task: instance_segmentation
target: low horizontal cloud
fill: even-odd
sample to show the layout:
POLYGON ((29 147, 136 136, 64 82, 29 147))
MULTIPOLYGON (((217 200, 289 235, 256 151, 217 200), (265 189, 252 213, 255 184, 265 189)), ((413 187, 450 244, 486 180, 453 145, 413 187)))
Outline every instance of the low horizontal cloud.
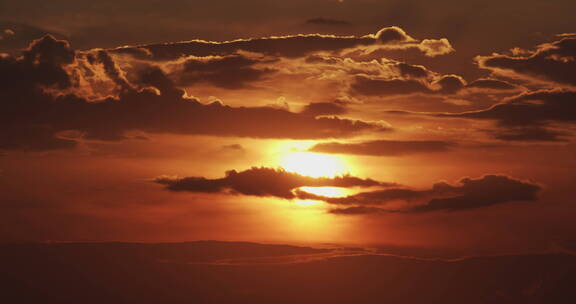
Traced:
POLYGON ((189 86, 198 83, 208 83, 222 88, 231 89, 238 89, 243 88, 254 82, 261 80, 267 75, 276 71, 271 68, 256 68, 255 65, 259 63, 259 59, 250 58, 244 55, 234 54, 235 55, 221 56, 197 57, 190 57, 183 62, 179 62, 175 64, 178 68, 173 71, 173 75, 176 80, 176 84, 180 86, 189 86))
POLYGON ((356 143, 344 143, 336 142, 320 143, 313 146, 308 151, 326 153, 349 154, 360 155, 383 156, 399 156, 411 154, 424 153, 446 152, 455 146, 455 143, 443 141, 409 141, 387 140, 377 140, 373 141, 369 141, 356 143))
MULTIPOLYGON (((378 77, 372 77, 365 75, 360 75, 355 77, 351 85, 351 91, 354 93, 369 96, 385 96, 398 95, 421 94, 454 94, 465 87, 466 82, 462 77, 455 75, 436 75, 427 79, 401 78, 393 78, 389 79, 378 77)), ((415 78, 423 78, 425 69, 419 69, 413 66, 408 69, 407 66, 403 66, 400 71, 409 76, 418 76, 415 78)), ((428 73, 432 76, 434 74, 428 73)))
POLYGON ((497 139, 508 141, 521 141, 534 142, 557 141, 568 141, 567 139, 571 134, 567 132, 560 131, 554 130, 547 128, 534 126, 532 127, 514 127, 491 130, 487 130, 487 132, 497 139))
POLYGON ((566 132, 553 131, 551 128, 558 124, 576 124, 576 103, 573 102, 576 98, 576 91, 570 90, 538 90, 540 91, 527 92, 508 99, 487 109, 457 114, 443 114, 438 116, 445 117, 457 117, 477 119, 492 120, 496 122, 499 129, 493 132, 498 138, 507 140, 550 141, 560 140, 561 135, 570 135, 566 132))
MULTIPOLYGON (((317 34, 304 34, 243 39, 222 42, 195 40, 173 43, 121 47, 110 51, 114 54, 129 54, 141 59, 157 60, 162 61, 178 59, 187 56, 224 56, 244 51, 258 53, 266 55, 292 58, 301 57, 314 53, 321 52, 337 53, 343 51, 349 51, 357 48, 390 46, 397 49, 410 48, 418 49, 428 56, 434 56, 446 54, 454 51, 449 42, 444 38, 439 40, 429 39, 419 41, 408 35, 403 29, 394 26, 384 28, 375 33, 362 36, 341 36, 317 34)), ((330 19, 316 19, 315 22, 328 22, 330 19)))
POLYGON ((338 115, 347 113, 348 111, 345 103, 336 101, 334 102, 323 102, 311 103, 307 105, 302 109, 301 113, 306 114, 313 116, 330 115, 338 115))
POLYGON ((342 187, 359 187, 388 186, 393 184, 384 183, 369 179, 363 179, 347 175, 335 177, 309 177, 279 169, 260 167, 261 168, 254 167, 247 170, 238 172, 234 170, 227 171, 225 177, 216 179, 209 179, 202 177, 185 177, 181 178, 161 177, 156 179, 155 182, 166 186, 169 191, 176 191, 202 193, 218 193, 239 194, 257 196, 268 196, 289 199, 293 199, 297 198, 294 190, 300 187, 321 187, 325 186, 342 187))
POLYGON ((469 83, 466 88, 486 89, 493 90, 517 90, 518 88, 519 87, 509 82, 495 79, 484 78, 482 79, 478 79, 469 83))
POLYGON ((210 179, 203 177, 158 177, 155 182, 164 185, 168 190, 178 192, 237 194, 256 196, 266 196, 287 199, 304 199, 324 201, 329 204, 341 206, 329 212, 340 214, 392 213, 420 213, 436 211, 457 211, 482 208, 505 203, 520 201, 535 201, 542 187, 537 184, 502 175, 486 175, 479 178, 463 178, 456 184, 441 182, 434 184, 431 189, 423 190, 405 188, 393 183, 380 182, 375 180, 358 178, 348 175, 333 177, 309 177, 279 169, 253 167, 247 170, 238 172, 234 170, 228 171, 224 178, 210 179), (305 187, 378 187, 382 189, 362 192, 342 197, 327 197, 307 192, 298 188, 305 187), (389 207, 391 202, 403 202, 405 206, 397 206, 389 207))
POLYGON ((331 213, 344 214, 391 213, 421 213, 437 211, 459 211, 482 208, 505 203, 523 201, 534 201, 538 199, 537 195, 542 188, 540 185, 530 182, 516 179, 502 175, 486 175, 479 178, 463 178, 455 185, 442 182, 435 184, 430 190, 388 189, 369 192, 362 192, 354 195, 341 198, 324 198, 315 195, 315 199, 321 199, 329 203, 344 205, 352 205, 351 207, 341 208, 332 210, 331 213), (379 205, 385 205, 392 201, 417 201, 425 199, 424 203, 411 204, 402 208, 384 208, 379 205))
POLYGON ((570 90, 541 90, 539 91, 527 92, 508 99, 485 110, 475 111, 452 115, 458 117, 495 120, 500 124, 504 126, 533 126, 544 125, 550 122, 559 122, 576 123, 576 103, 574 103, 576 96, 576 91, 570 90))
POLYGON ((379 35, 351 36, 340 36, 316 34, 302 34, 295 35, 259 38, 241 39, 230 41, 220 42, 197 40, 164 44, 153 44, 134 47, 130 46, 118 48, 110 51, 114 53, 125 54, 130 54, 142 58, 158 60, 173 60, 185 56, 224 56, 242 51, 253 52, 272 56, 295 57, 301 57, 311 53, 323 51, 332 52, 338 51, 362 45, 372 45, 378 43, 383 43, 393 41, 388 39, 381 40, 379 35))
POLYGON ((393 53, 411 53, 415 55, 423 54, 424 56, 433 58, 438 56, 447 55, 455 52, 455 50, 447 38, 436 39, 424 39, 420 41, 413 38, 398 31, 389 31, 387 36, 384 36, 394 42, 394 43, 379 45, 369 45, 359 46, 355 48, 351 48, 346 54, 348 57, 365 61, 381 58, 393 53))

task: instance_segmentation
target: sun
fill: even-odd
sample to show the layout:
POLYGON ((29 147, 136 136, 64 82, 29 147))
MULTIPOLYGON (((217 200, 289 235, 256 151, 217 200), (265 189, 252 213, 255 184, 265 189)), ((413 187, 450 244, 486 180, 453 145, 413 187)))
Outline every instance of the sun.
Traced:
POLYGON ((289 152, 282 156, 278 164, 287 171, 292 172, 311 177, 332 177, 345 174, 346 172, 346 166, 343 160, 337 156, 308 152, 289 152))
POLYGON ((336 187, 301 187, 297 189, 320 196, 335 198, 336 197, 341 197, 345 196, 350 193, 349 192, 346 188, 336 187))

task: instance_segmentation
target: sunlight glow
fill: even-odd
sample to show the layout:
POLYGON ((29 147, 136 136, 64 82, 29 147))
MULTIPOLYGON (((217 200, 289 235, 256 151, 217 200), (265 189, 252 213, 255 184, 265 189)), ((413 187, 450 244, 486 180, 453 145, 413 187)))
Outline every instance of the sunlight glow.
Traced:
POLYGON ((280 164, 285 170, 307 176, 314 177, 333 177, 338 175, 342 175, 346 173, 346 167, 344 161, 340 158, 336 156, 317 153, 305 152, 289 152, 281 157, 280 164))
POLYGON ((320 196, 329 197, 342 197, 348 195, 348 193, 347 189, 338 187, 300 187, 299 189, 305 192, 313 194, 320 196))
POLYGON ((322 202, 314 200, 295 200, 294 203, 299 206, 316 206, 322 204, 322 202))

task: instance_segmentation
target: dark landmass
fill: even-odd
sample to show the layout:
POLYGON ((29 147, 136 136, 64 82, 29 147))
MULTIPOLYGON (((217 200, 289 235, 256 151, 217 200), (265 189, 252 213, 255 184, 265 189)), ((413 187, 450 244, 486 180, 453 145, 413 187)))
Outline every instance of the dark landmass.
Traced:
POLYGON ((76 243, 8 244, 0 245, 0 260, 2 297, 12 303, 246 303, 254 304, 265 303, 457 303, 523 303, 576 303, 576 256, 562 253, 477 257, 455 260, 426 259, 374 254, 360 250, 320 249, 282 245, 267 245, 250 243, 204 241, 200 242, 150 244, 136 243, 76 243))

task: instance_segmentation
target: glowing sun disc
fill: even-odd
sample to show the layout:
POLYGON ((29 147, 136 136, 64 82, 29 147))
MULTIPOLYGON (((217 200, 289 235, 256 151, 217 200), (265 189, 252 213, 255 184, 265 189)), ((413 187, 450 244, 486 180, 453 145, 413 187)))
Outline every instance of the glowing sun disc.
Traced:
POLYGON ((337 156, 306 152, 289 152, 280 159, 280 165, 287 171, 292 172, 311 177, 333 177, 338 175, 342 175, 346 173, 346 167, 343 161, 337 156))

